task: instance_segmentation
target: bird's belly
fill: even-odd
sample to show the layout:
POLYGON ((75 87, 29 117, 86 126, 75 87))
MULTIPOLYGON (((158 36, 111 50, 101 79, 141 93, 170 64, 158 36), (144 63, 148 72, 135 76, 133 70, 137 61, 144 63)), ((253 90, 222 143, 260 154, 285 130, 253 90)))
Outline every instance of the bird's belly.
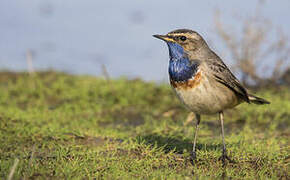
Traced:
POLYGON ((173 87, 176 93, 179 98, 185 105, 188 108, 193 112, 199 114, 214 114, 226 109, 231 108, 239 104, 238 100, 235 94, 229 89, 222 84, 210 82, 209 79, 204 76, 200 78, 199 82, 194 85, 196 86, 189 86, 186 88, 181 86, 177 86, 173 87))

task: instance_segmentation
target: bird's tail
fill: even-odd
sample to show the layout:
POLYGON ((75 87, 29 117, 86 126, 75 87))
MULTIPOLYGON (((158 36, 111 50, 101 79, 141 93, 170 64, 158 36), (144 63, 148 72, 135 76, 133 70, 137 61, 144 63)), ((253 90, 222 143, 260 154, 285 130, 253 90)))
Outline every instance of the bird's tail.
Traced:
POLYGON ((253 95, 249 94, 248 96, 251 104, 252 103, 259 105, 268 104, 270 104, 270 102, 262 98, 257 97, 253 95))

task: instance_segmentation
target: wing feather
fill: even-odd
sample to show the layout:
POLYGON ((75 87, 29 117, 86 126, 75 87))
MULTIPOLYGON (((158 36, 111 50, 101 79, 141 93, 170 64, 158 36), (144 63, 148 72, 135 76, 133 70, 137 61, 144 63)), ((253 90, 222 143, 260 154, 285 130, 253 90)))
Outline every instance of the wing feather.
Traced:
POLYGON ((224 85, 236 93, 237 97, 238 96, 245 101, 249 103, 250 102, 247 91, 246 90, 241 84, 238 79, 237 79, 223 62, 217 55, 214 56, 217 56, 212 59, 207 60, 206 62, 209 68, 212 72, 214 78, 220 83, 224 85))

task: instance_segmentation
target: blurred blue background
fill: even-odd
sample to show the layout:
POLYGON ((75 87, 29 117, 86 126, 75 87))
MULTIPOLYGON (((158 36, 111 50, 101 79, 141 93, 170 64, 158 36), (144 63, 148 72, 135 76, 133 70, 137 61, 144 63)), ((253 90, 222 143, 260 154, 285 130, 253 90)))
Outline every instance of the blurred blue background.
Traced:
MULTIPOLYGON (((167 75, 168 52, 165 44, 153 38, 152 34, 163 34, 178 28, 189 28, 197 31, 204 36, 214 50, 225 59, 226 64, 231 64, 231 60, 227 54, 215 31, 213 20, 217 9, 221 11, 221 22, 231 25, 239 30, 241 25, 237 20, 238 16, 246 17, 256 13, 258 1, 247 0, 241 1, 226 0, 222 1, 205 0, 201 1, 182 0, 176 1, 164 1, 146 0, 141 1, 127 0, 118 1, 108 0, 33 0, 10 0, 0 2, 0 69, 20 71, 27 70, 27 64, 25 55, 28 50, 33 51, 33 67, 39 70, 53 69, 72 73, 98 75, 102 73, 102 63, 106 66, 109 75, 113 77, 126 76, 130 78, 139 77, 146 80, 167 81, 167 75)), ((279 1, 265 1, 260 13, 267 18, 276 26, 282 28, 288 36, 290 29, 290 1, 286 0, 279 1)))

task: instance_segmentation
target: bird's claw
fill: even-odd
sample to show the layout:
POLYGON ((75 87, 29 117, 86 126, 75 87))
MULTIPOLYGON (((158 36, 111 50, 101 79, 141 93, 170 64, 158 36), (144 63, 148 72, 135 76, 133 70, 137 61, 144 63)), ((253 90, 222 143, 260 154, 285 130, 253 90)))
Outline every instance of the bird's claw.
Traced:
POLYGON ((222 161, 223 167, 226 165, 226 161, 227 159, 230 163, 234 163, 234 161, 230 159, 227 155, 226 151, 223 151, 223 153, 221 157, 218 159, 222 161))
POLYGON ((196 160, 196 153, 194 150, 191 154, 189 159, 191 164, 194 165, 194 163, 196 160))

